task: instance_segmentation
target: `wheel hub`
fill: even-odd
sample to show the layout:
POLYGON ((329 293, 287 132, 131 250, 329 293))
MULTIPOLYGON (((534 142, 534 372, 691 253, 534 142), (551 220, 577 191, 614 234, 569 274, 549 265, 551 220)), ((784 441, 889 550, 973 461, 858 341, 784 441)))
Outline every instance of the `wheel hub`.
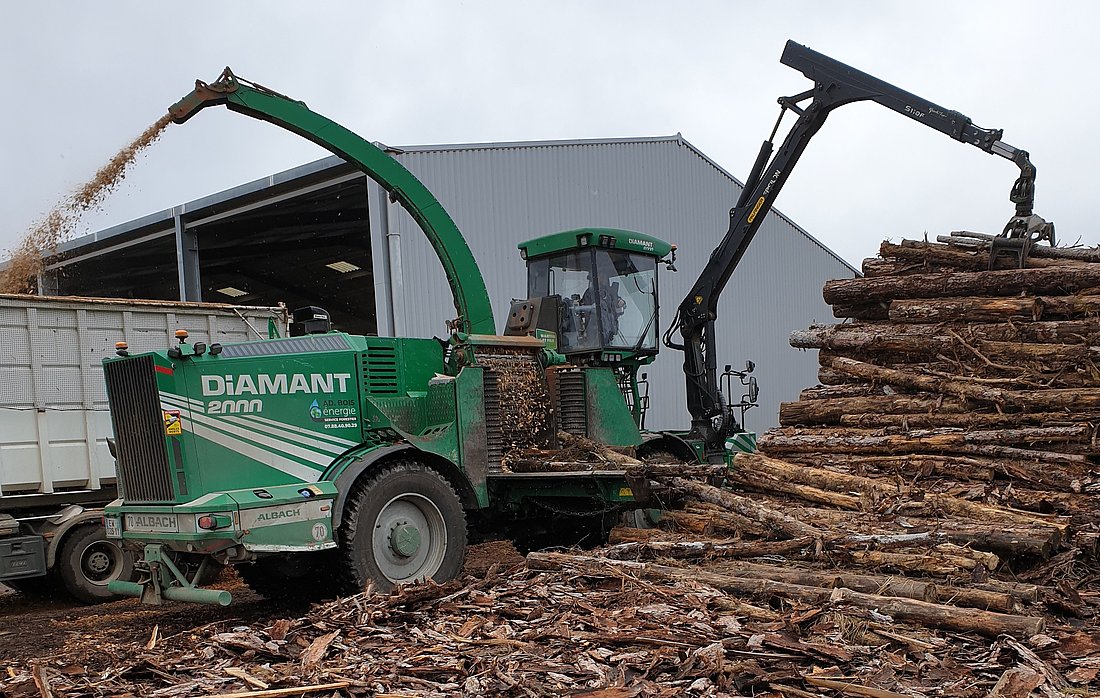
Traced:
POLYGON ((419 529, 415 526, 406 521, 399 524, 391 530, 389 538, 390 547, 397 554, 407 558, 414 556, 419 549, 421 544, 421 534, 419 529))
POLYGON ((111 557, 102 551, 96 550, 89 555, 86 562, 87 567, 93 574, 102 574, 108 571, 111 566, 111 557))

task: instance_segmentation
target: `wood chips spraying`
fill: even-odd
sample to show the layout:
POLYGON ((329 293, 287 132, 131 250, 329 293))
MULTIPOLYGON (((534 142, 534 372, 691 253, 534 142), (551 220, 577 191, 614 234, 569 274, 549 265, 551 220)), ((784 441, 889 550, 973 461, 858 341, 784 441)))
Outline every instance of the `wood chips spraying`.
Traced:
POLYGON ((170 117, 166 114, 151 125, 129 144, 123 148, 96 172, 95 176, 59 201, 49 213, 26 233, 22 241, 11 253, 10 264, 5 272, 0 272, 0 293, 29 293, 35 290, 38 275, 42 270, 43 255, 54 250, 71 235, 83 214, 90 210, 98 209, 109 194, 116 190, 138 155, 156 141, 170 122, 170 117))

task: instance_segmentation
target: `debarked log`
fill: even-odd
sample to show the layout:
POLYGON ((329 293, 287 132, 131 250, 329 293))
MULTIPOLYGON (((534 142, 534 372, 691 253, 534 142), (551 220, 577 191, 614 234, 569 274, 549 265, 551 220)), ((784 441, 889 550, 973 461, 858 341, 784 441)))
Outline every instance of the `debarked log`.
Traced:
POLYGON ((777 597, 821 605, 829 601, 867 609, 876 609, 899 620, 924 626, 965 632, 974 631, 990 637, 1006 634, 1026 638, 1042 631, 1045 626, 1043 619, 939 604, 929 602, 870 594, 839 588, 831 590, 763 579, 753 579, 713 573, 695 568, 683 569, 648 563, 614 560, 557 553, 530 553, 527 557, 528 568, 539 570, 564 570, 574 573, 598 576, 632 574, 649 580, 702 584, 730 593, 750 595, 764 598, 777 597))

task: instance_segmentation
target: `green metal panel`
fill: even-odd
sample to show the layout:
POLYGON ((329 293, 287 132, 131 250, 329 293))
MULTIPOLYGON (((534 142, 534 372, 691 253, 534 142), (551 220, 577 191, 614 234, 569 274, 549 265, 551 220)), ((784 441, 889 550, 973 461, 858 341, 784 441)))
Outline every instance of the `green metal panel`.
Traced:
POLYGON ((641 435, 632 413, 620 389, 613 370, 609 368, 589 368, 584 370, 586 385, 586 400, 589 438, 610 446, 619 447, 636 447, 642 443, 641 435))
POLYGON ((272 123, 295 133, 348 160, 389 191, 416 221, 430 241, 445 270, 460 320, 459 329, 472 333, 495 334, 495 324, 484 280, 467 243, 442 205, 420 181, 398 162, 377 147, 346 128, 309 109, 304 103, 270 91, 242 84, 227 69, 220 80, 210 85, 198 82, 195 90, 168 110, 175 123, 182 123, 204 107, 223 104, 231 110, 272 123))
POLYGON ((489 505, 489 498, 487 486, 488 462, 488 454, 485 421, 484 369, 479 367, 464 367, 455 379, 456 419, 460 444, 460 464, 470 481, 480 506, 485 507, 489 505))
POLYGON ((601 238, 605 236, 613 240, 614 249, 653 255, 661 259, 670 253, 672 247, 670 243, 655 237, 634 231, 611 228, 582 228, 547 235, 523 242, 518 245, 528 259, 587 246, 597 247, 601 238))

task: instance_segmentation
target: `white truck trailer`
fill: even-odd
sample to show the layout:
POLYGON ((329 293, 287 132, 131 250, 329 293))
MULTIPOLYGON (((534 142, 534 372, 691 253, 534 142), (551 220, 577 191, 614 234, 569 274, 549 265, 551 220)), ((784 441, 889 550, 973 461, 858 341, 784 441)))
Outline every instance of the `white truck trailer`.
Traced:
POLYGON ((192 342, 236 342, 285 333, 287 318, 285 307, 264 308, 200 303, 14 295, 0 295, 0 582, 27 593, 61 591, 89 603, 111 598, 105 587, 110 580, 130 577, 133 566, 130 556, 104 536, 99 507, 117 497, 114 461, 108 442, 112 432, 101 361, 116 352, 116 342, 126 342, 132 352, 142 352, 174 345, 176 330, 188 330, 192 342))

